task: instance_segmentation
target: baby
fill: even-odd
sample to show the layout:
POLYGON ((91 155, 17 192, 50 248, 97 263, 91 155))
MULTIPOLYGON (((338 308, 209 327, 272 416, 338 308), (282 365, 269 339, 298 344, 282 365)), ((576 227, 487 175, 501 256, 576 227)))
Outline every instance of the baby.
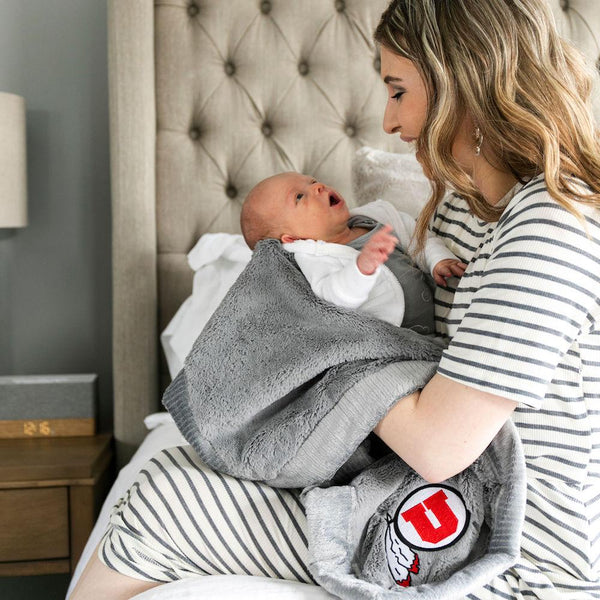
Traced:
POLYGON ((416 226, 413 218, 396 210, 390 203, 378 200, 350 211, 341 195, 333 189, 309 176, 289 171, 270 177, 258 183, 249 193, 242 208, 241 227, 245 240, 252 250, 261 239, 272 238, 280 240, 285 250, 294 253, 295 260, 317 296, 342 307, 361 310, 398 326, 407 327, 424 334, 434 333, 431 288, 424 271, 431 274, 438 285, 446 286, 446 278, 463 275, 466 265, 450 252, 441 240, 432 234, 428 239, 422 257, 416 259, 417 269, 407 252, 416 226))

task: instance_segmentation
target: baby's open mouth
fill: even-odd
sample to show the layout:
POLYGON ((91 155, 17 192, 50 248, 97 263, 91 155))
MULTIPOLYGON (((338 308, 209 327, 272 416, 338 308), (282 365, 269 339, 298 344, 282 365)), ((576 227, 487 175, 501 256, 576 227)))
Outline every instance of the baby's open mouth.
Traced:
POLYGON ((339 198, 333 195, 330 195, 329 198, 330 206, 334 206, 338 205, 341 201, 339 198))

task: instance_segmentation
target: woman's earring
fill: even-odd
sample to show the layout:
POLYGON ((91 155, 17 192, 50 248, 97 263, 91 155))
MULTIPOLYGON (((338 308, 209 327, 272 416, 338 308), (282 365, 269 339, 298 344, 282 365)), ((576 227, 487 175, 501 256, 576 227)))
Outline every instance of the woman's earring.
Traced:
POLYGON ((479 127, 475 127, 475 155, 478 156, 480 155, 483 141, 483 135, 479 127))

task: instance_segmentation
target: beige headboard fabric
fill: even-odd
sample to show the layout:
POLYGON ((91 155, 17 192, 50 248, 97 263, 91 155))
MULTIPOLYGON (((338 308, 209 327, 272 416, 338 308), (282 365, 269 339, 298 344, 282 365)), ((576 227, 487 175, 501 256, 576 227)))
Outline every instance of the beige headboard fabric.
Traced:
MULTIPOLYGON (((309 173, 335 186, 352 202, 350 165, 355 151, 363 145, 406 152, 399 139, 384 135, 381 124, 386 92, 379 79, 376 52, 370 36, 388 0, 109 0, 109 65, 113 233, 113 340, 114 428, 120 464, 127 460, 145 435, 143 417, 159 408, 160 393, 169 379, 159 348, 159 334, 191 291, 192 275, 185 256, 204 232, 239 232, 239 210, 244 196, 258 180, 277 171, 294 170, 309 173)), ((563 31, 595 62, 600 55, 600 2, 594 0, 551 1, 563 31)))

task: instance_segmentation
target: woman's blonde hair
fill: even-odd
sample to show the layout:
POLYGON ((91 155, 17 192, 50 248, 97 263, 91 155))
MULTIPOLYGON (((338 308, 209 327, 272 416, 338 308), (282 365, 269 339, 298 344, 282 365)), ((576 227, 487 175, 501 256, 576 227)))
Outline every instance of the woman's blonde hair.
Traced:
POLYGON ((497 221, 502 210, 487 203, 470 178, 458 165, 452 155, 452 145, 463 116, 469 115, 484 137, 486 146, 501 164, 495 166, 511 172, 519 180, 523 181, 543 172, 549 192, 560 204, 581 218, 576 207, 577 202, 600 207, 600 141, 591 106, 593 71, 578 51, 559 36, 546 0, 393 0, 382 15, 375 33, 375 41, 391 51, 412 61, 420 72, 428 91, 428 115, 417 144, 419 158, 433 186, 433 193, 420 218, 417 229, 417 247, 422 247, 427 226, 449 187, 465 198, 474 214, 487 221, 497 221), (573 175, 589 185, 591 194, 583 196, 572 184, 573 175))

